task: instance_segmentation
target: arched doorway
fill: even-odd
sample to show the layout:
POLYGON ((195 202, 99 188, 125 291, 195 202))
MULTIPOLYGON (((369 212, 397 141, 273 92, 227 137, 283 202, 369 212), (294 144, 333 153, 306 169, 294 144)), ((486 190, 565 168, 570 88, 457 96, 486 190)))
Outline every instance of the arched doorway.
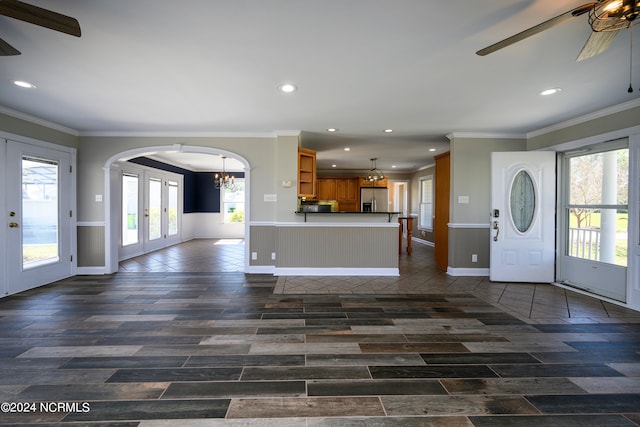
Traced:
POLYGON ((243 166, 245 178, 245 221, 244 225, 245 237, 245 249, 244 258, 245 272, 249 267, 249 259, 250 237, 249 229, 250 207, 250 166, 248 161, 240 155, 226 150, 212 147, 193 146, 177 144, 167 145, 142 147, 124 151, 114 155, 106 161, 103 168, 104 172, 105 218, 105 273, 110 274, 118 271, 118 253, 120 210, 120 199, 119 176, 116 166, 119 162, 153 153, 161 152, 166 153, 197 153, 211 155, 221 155, 238 160, 243 166))

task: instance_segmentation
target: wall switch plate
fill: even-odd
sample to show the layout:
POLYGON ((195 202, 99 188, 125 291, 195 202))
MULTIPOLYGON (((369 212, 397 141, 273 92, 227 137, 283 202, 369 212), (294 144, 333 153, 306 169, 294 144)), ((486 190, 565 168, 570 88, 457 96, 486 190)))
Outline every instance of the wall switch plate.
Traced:
POLYGON ((257 260, 257 252, 251 252, 251 259, 253 260, 257 260))
POLYGON ((277 194, 264 194, 264 202, 277 202, 277 194))
POLYGON ((277 253, 273 252, 271 254, 271 260, 276 260, 276 254, 277 253))
POLYGON ((95 201, 98 202, 102 202, 103 200, 103 196, 100 194, 96 194, 95 197, 95 201))
POLYGON ((478 255, 476 254, 472 254, 472 259, 470 260, 474 263, 478 262, 478 255))
POLYGON ((467 195, 463 196, 458 196, 458 203, 461 204, 469 204, 469 196, 465 196, 467 195))

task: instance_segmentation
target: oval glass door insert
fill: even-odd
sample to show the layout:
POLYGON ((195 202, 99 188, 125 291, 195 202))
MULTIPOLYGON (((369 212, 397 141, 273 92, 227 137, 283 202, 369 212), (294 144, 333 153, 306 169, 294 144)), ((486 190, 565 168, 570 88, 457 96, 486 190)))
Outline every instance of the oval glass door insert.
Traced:
POLYGON ((533 222, 536 205, 535 190, 532 178, 525 170, 521 170, 515 177, 513 181, 510 193, 510 212, 513 223, 519 232, 524 233, 529 230, 533 222))

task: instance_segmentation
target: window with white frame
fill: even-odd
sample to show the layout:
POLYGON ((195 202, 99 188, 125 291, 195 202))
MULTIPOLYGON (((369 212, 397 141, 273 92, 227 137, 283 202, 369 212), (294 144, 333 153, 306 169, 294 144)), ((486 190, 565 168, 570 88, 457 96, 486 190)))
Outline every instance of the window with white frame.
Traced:
POLYGON ((245 182, 244 178, 235 178, 234 182, 235 184, 234 188, 231 191, 223 186, 221 190, 222 194, 222 203, 224 223, 244 223, 245 211, 245 182))
POLYGON ((419 215, 418 228, 423 229, 431 230, 433 227, 433 175, 429 175, 420 178, 420 196, 419 215))

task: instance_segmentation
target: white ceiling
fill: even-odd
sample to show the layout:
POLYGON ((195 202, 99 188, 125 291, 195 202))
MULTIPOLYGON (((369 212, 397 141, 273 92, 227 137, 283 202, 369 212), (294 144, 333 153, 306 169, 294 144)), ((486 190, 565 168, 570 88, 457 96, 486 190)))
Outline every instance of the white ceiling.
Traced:
POLYGON ((447 133, 456 132, 523 134, 640 97, 640 26, 634 35, 636 68, 632 71, 635 91, 629 95, 629 29, 621 32, 606 53, 579 63, 574 60, 591 31, 584 15, 482 58, 475 51, 580 5, 584 0, 194 0, 174 1, 142 0, 29 0, 33 4, 78 18, 83 37, 77 38, 0 16, 0 37, 22 52, 21 56, 0 58, 0 107, 59 124, 83 134, 109 133, 178 134, 275 134, 279 131, 302 130, 304 145, 317 149, 319 168, 368 168, 373 156, 382 170, 413 170, 432 161, 432 156, 447 150, 447 133), (284 82, 294 82, 300 90, 290 95, 280 94, 276 87, 284 82), (16 79, 27 80, 37 85, 35 90, 18 89, 9 82, 16 79), (561 87, 563 92, 550 98, 537 95, 548 87, 561 87), (328 127, 339 128, 339 133, 327 134, 328 127), (387 127, 395 130, 389 135, 381 131, 387 127), (347 144, 353 149, 347 153, 342 150, 347 144))

